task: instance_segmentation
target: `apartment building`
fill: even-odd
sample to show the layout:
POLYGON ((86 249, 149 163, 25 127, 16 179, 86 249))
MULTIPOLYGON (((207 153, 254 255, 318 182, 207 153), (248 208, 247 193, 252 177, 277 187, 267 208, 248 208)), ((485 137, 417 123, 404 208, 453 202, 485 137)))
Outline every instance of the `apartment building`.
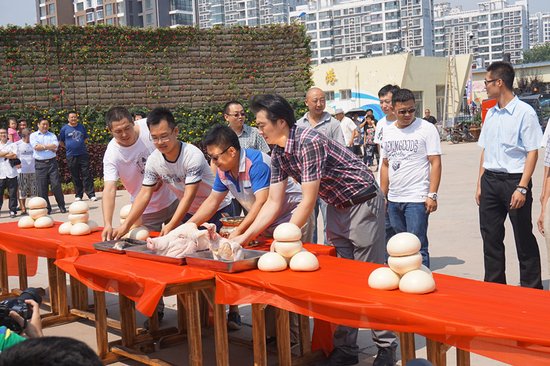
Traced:
POLYGON ((346 0, 323 0, 303 5, 298 5, 295 10, 290 12, 290 20, 304 24, 311 39, 312 59, 313 64, 375 56, 386 55, 405 51, 420 56, 433 55, 433 33, 432 0, 372 0, 368 1, 346 0))
POLYGON ((550 13, 545 13, 537 12, 539 13, 532 14, 529 18, 529 38, 530 48, 534 47, 532 46, 543 44, 550 41, 550 13))
POLYGON ((72 8, 73 0, 36 0, 37 18, 37 23, 43 25, 54 25, 75 24, 74 13, 72 8))
POLYGON ((451 7, 449 3, 442 3, 434 5, 434 36, 435 56, 444 56, 470 53, 474 55, 475 67, 484 67, 493 62, 505 59, 509 56, 512 64, 521 60, 523 51, 529 49, 529 28, 527 4, 526 0, 518 1, 514 4, 510 4, 505 0, 491 0, 484 2, 478 3, 478 9, 474 10, 464 11, 459 7, 451 7))
POLYGON ((200 28, 207 28, 224 25, 229 26, 233 25, 254 26, 289 22, 289 10, 294 7, 295 0, 198 0, 198 23, 200 28))

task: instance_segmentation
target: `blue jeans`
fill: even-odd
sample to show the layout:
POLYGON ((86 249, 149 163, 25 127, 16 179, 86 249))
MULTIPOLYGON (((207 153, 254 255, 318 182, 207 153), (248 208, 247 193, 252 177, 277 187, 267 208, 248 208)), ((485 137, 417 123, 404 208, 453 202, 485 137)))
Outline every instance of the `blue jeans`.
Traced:
POLYGON ((396 233, 407 232, 414 234, 418 237, 421 243, 421 247, 420 252, 422 256, 422 263, 429 268, 430 260, 429 262, 428 241, 427 234, 429 214, 426 212, 425 203, 405 203, 393 202, 389 201, 387 208, 391 225, 396 233))

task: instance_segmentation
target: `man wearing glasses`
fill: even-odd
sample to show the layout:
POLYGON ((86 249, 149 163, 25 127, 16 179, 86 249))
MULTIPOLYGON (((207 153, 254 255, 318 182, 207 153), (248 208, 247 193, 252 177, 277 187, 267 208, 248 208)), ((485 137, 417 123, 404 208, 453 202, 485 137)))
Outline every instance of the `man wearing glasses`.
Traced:
MULTIPOLYGON (((267 200, 269 192, 271 172, 271 160, 268 155, 258 150, 241 148, 237 135, 227 126, 217 125, 210 130, 203 141, 213 163, 217 168, 215 181, 211 193, 189 221, 200 225, 211 218, 230 192, 240 204, 248 212, 242 223, 231 232, 230 239, 245 232, 252 223, 267 200)), ((293 180, 289 180, 284 195, 284 203, 280 213, 275 221, 260 234, 266 237, 271 237, 274 230, 279 224, 290 221, 292 214, 302 199, 301 187, 293 180)), ((228 317, 228 327, 231 331, 240 329, 241 323, 238 306, 230 306, 228 317)), ((311 242, 314 224, 312 214, 307 223, 302 228, 302 242, 311 242)))
POLYGON ((409 89, 400 89, 393 94, 392 99, 393 110, 397 118, 394 124, 384 128, 384 134, 382 142, 381 188, 387 198, 387 208, 390 224, 396 233, 409 232, 416 235, 421 243, 421 253, 424 266, 430 267, 427 232, 429 215, 437 210, 437 196, 441 175, 441 151, 439 135, 435 126, 424 119, 415 117, 415 104, 414 95, 409 89))
POLYGON ((244 108, 240 102, 234 100, 226 103, 223 109, 224 118, 227 122, 229 127, 237 134, 241 148, 246 149, 253 149, 261 151, 267 154, 269 154, 271 150, 263 137, 259 133, 257 129, 246 124, 245 125, 246 115, 244 108))
MULTIPOLYGON (((131 196, 131 201, 135 201, 140 191, 147 159, 155 149, 154 145, 151 140, 149 131, 145 118, 134 122, 131 113, 124 107, 113 107, 107 113, 105 117, 108 129, 113 137, 108 145, 103 159, 104 181, 104 187, 102 199, 102 206, 104 222, 104 229, 102 233, 103 240, 110 240, 114 238, 113 227, 113 217, 117 188, 117 183, 119 179, 131 196)), ((168 221, 173 215, 177 207, 178 202, 174 194, 165 185, 160 185, 154 189, 147 206, 142 212, 141 221, 149 230, 160 231, 163 223, 168 221)))
POLYGON ((514 69, 508 62, 495 62, 488 66, 484 81, 488 97, 496 99, 498 103, 488 111, 478 143, 482 148, 478 181, 475 199, 479 206, 480 228, 483 241, 485 274, 484 281, 506 284, 506 268, 504 239, 505 233, 504 221, 509 215, 513 230, 520 267, 520 286, 542 289, 540 253, 536 239, 532 232, 532 186, 531 177, 536 166, 542 133, 536 112, 527 103, 520 101, 513 91, 514 69))
MULTIPOLYGON (((151 140, 156 148, 147 159, 141 190, 133 203, 131 211, 125 221, 116 231, 115 238, 119 238, 128 232, 132 224, 143 214, 156 187, 159 183, 166 184, 179 200, 177 208, 169 222, 165 224, 160 233, 161 235, 165 235, 183 222, 187 221, 197 210, 210 194, 214 183, 214 176, 201 150, 193 145, 178 141, 178 128, 171 112, 165 108, 156 108, 147 115, 147 126, 149 127, 151 140)), ((209 222, 216 224, 217 228, 221 227, 220 219, 225 212, 231 213, 230 199, 224 199, 209 222)), ((226 154, 227 150, 220 153, 219 155, 226 154)))

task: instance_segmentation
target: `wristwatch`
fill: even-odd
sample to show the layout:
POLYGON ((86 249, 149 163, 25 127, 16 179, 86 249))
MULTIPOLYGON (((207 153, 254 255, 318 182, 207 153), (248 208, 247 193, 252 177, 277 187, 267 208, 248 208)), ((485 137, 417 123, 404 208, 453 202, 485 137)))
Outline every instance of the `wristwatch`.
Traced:
POLYGON ((437 201, 438 196, 436 192, 430 192, 432 193, 428 193, 427 197, 433 200, 433 201, 437 201))
POLYGON ((518 191, 523 195, 525 196, 527 194, 528 190, 528 188, 523 186, 517 186, 516 189, 518 191))

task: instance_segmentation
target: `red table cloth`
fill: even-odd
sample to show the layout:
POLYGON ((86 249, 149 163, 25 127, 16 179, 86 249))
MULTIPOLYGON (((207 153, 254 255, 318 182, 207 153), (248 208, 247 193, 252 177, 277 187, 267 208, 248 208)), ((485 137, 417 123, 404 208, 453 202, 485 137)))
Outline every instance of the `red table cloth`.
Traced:
POLYGON ((320 270, 313 272, 294 272, 288 269, 281 272, 262 272, 258 270, 237 274, 216 273, 216 302, 231 304, 260 303, 267 304, 334 323, 357 327, 384 329, 422 334, 432 339, 501 361, 518 365, 550 365, 550 293, 545 291, 488 283, 434 273, 437 288, 435 292, 424 295, 405 294, 399 291, 385 291, 370 289, 367 284, 368 275, 380 265, 325 256, 319 256, 320 270))

